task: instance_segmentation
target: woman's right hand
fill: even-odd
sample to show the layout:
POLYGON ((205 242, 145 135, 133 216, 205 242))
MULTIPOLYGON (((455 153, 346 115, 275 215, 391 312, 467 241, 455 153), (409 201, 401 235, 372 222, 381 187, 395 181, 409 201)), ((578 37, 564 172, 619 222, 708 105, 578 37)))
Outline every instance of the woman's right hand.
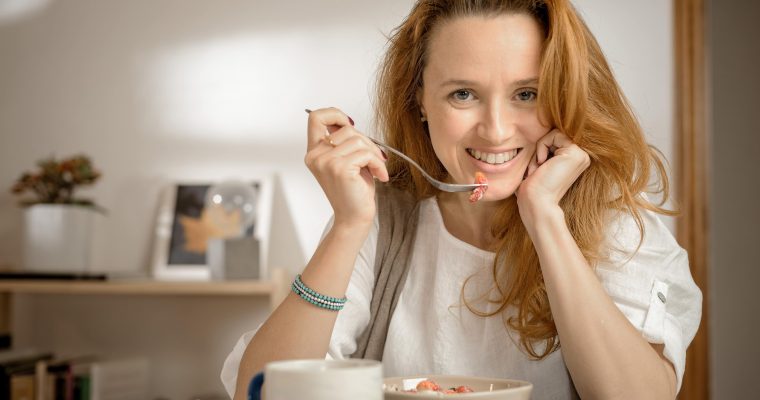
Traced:
POLYGON ((327 108, 310 112, 308 120, 308 142, 305 163, 317 180, 329 200, 335 215, 334 226, 368 226, 372 224, 376 212, 375 199, 374 177, 386 183, 389 178, 385 165, 386 159, 380 149, 368 138, 353 127, 353 121, 341 111, 335 108, 327 108))

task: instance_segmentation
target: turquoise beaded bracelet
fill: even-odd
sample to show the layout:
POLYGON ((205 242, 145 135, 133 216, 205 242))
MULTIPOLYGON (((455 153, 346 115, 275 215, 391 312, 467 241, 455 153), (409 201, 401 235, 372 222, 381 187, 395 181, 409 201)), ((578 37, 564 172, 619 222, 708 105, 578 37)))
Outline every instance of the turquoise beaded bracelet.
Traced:
POLYGON ((345 305, 347 298, 337 298, 321 294, 313 290, 304 284, 301 279, 301 275, 298 274, 292 285, 292 291, 306 301, 318 307, 334 311, 340 311, 345 305))

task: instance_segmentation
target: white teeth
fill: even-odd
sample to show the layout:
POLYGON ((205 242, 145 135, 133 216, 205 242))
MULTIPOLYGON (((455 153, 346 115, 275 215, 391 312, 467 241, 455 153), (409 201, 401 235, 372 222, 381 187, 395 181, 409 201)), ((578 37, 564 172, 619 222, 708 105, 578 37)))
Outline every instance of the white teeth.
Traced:
POLYGON ((468 149, 468 152, 475 158, 490 164, 494 164, 498 165, 509 161, 514 158, 517 154, 518 150, 514 149, 510 151, 502 153, 488 153, 482 152, 478 150, 468 149))

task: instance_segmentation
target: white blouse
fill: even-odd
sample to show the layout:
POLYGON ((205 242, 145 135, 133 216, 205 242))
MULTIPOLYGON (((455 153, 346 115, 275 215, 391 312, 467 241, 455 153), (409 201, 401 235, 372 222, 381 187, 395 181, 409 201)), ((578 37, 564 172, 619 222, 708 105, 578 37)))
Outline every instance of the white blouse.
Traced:
MULTIPOLYGON (((469 302, 482 311, 491 311, 497 306, 477 299, 493 287, 491 273, 494 254, 477 248, 454 237, 446 230, 435 197, 421 202, 419 221, 409 272, 391 321, 383 355, 384 376, 396 376, 418 374, 454 374, 526 380, 534 383, 533 399, 573 399, 572 383, 562 358, 561 348, 540 361, 532 360, 521 351, 517 335, 506 328, 502 316, 479 317, 468 310, 461 301, 463 282, 470 276, 464 292, 469 302)), ((680 388, 685 365, 686 349, 695 335, 701 316, 701 293, 691 277, 686 253, 653 212, 641 210, 646 233, 641 248, 632 255, 639 243, 639 231, 632 217, 622 213, 611 223, 608 238, 608 260, 599 263, 594 271, 618 307, 648 342, 664 345, 664 355, 673 363, 680 388)), ((337 318, 326 357, 338 359, 348 358, 356 349, 358 338, 369 323, 370 305, 374 283, 374 262, 379 225, 377 220, 358 256, 346 295, 348 302, 337 318)), ((221 378, 230 396, 234 393, 238 367, 246 347, 256 330, 243 335, 225 361, 221 378)))

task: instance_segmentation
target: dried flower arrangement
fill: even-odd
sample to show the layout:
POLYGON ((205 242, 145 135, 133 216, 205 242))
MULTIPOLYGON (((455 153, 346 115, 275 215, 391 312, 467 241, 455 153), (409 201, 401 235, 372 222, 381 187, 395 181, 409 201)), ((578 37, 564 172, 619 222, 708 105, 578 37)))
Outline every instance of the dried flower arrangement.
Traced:
POLYGON ((21 206, 29 206, 37 204, 66 204, 90 207, 103 211, 92 200, 74 197, 74 192, 77 187, 93 184, 101 177, 101 173, 94 168, 89 158, 84 155, 77 155, 72 157, 58 161, 52 156, 37 162, 37 170, 23 173, 14 184, 11 189, 12 193, 20 195, 28 191, 34 193, 35 199, 25 199, 20 201, 21 206))

